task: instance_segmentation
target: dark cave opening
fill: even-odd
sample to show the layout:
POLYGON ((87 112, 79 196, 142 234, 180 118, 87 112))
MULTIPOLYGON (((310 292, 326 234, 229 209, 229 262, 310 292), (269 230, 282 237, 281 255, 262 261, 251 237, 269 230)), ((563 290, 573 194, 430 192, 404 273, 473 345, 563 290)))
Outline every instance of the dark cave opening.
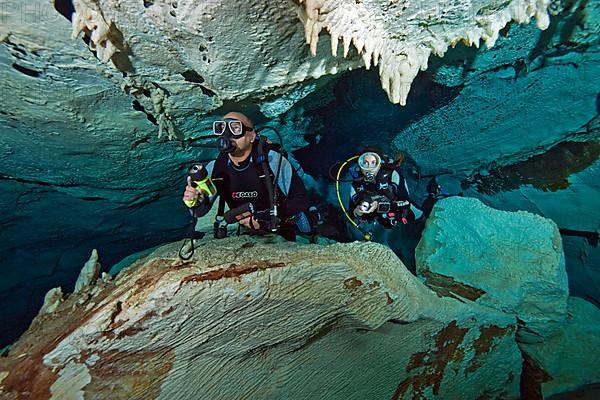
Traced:
POLYGON ((380 87, 378 72, 359 70, 347 73, 338 79, 333 89, 334 99, 320 108, 304 112, 304 117, 313 119, 305 138, 310 145, 292 152, 304 171, 316 179, 320 178, 331 179, 329 172, 331 166, 346 159, 364 147, 371 146, 379 148, 386 153, 392 150, 390 144, 394 135, 416 120, 453 100, 460 92, 463 87, 447 87, 434 82, 431 75, 426 72, 419 74, 412 86, 406 106, 392 104, 380 87))
POLYGON ((151 113, 147 112, 143 106, 137 100, 133 100, 132 105, 133 109, 144 113, 149 121, 153 124, 157 126, 158 126, 158 123, 156 119, 151 113))
POLYGON ((73 4, 71 0, 54 0, 54 8, 62 15, 67 19, 72 22, 72 16, 75 11, 74 5, 73 4))
POLYGON ((36 78, 40 76, 42 74, 39 72, 34 70, 15 63, 13 63, 12 66, 14 69, 28 76, 36 78))

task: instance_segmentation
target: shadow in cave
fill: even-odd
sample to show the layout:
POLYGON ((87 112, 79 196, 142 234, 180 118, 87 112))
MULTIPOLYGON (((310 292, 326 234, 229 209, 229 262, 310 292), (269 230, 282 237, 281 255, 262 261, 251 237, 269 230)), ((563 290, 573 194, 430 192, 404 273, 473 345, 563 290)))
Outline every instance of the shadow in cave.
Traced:
POLYGON ((450 88, 433 82, 431 74, 426 72, 419 74, 412 87, 405 107, 391 103, 381 88, 378 73, 374 71, 357 70, 343 75, 334 86, 334 100, 319 108, 304 112, 304 116, 311 119, 311 124, 305 137, 309 145, 293 152, 304 171, 317 179, 322 178, 330 179, 329 170, 332 165, 353 155, 364 146, 374 145, 389 153, 392 139, 403 129, 416 120, 451 101, 459 94, 462 87, 450 88))
MULTIPOLYGON (((326 104, 317 108, 304 107, 303 117, 311 121, 305 138, 310 144, 292 153, 305 172, 326 185, 330 184, 333 178, 330 174, 332 167, 358 152, 366 146, 374 146, 391 155, 391 142, 397 134, 412 123, 435 110, 451 102, 462 90, 462 86, 450 87, 437 84, 433 81, 431 73, 426 72, 420 73, 413 83, 406 107, 391 103, 382 89, 377 71, 361 69, 343 74, 333 86, 333 100, 326 104)), ((374 241, 390 247, 411 271, 415 273, 415 263, 414 252, 419 239, 422 227, 416 225, 397 227, 393 229, 382 229, 375 233, 374 241)), ((328 236, 338 241, 363 240, 362 235, 353 227, 348 226, 349 231, 343 236, 328 236)), ((310 95, 296 106, 300 107, 312 101, 310 95)), ((341 211, 336 204, 336 215, 342 215, 341 211)))
POLYGON ((537 44, 530 53, 528 58, 530 62, 540 56, 544 57, 544 53, 551 47, 556 34, 560 37, 559 44, 571 47, 579 46, 571 41, 577 27, 583 25, 586 17, 586 8, 590 0, 583 0, 579 2, 575 0, 566 2, 563 9, 560 13, 558 18, 551 18, 549 27, 540 34, 537 44))
POLYGON ((72 18, 74 11, 75 13, 75 8, 72 2, 72 0, 55 0, 54 3, 54 8, 62 15, 67 19, 72 22, 72 18))

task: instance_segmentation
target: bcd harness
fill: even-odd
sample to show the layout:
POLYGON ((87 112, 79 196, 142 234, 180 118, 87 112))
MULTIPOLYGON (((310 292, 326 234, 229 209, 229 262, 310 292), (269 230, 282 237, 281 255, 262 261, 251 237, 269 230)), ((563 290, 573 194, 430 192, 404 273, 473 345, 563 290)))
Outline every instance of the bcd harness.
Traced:
MULTIPOLYGON (((212 179, 217 187, 219 195, 217 213, 214 226, 215 232, 215 237, 220 238, 226 235, 226 225, 231 222, 229 215, 236 214, 233 218, 239 220, 248 216, 252 216, 261 223, 262 230, 276 232, 280 224, 278 209, 278 199, 279 191, 276 186, 280 173, 283 156, 280 145, 273 143, 268 143, 265 137, 257 136, 257 143, 251 154, 247 165, 237 170, 226 153, 220 153, 215 162, 213 168, 212 179), (233 171, 240 173, 247 180, 241 184, 252 191, 230 192, 235 184, 233 179, 224 179, 233 171), (273 151, 280 155, 276 172, 271 171, 268 157, 269 151, 273 151), (230 210, 225 214, 225 204, 229 199, 230 210), (261 184, 256 185, 256 179, 265 181, 261 184)), ((238 175, 236 181, 241 180, 238 175)))
POLYGON ((353 180, 352 185, 356 192, 355 199, 356 203, 366 202, 371 203, 376 200, 378 203, 376 215, 379 216, 391 225, 396 225, 398 219, 407 218, 410 208, 409 195, 403 183, 404 180, 393 164, 384 164, 376 177, 374 182, 367 182, 363 177, 353 180), (393 182, 393 172, 398 173, 399 179, 399 183, 393 182))

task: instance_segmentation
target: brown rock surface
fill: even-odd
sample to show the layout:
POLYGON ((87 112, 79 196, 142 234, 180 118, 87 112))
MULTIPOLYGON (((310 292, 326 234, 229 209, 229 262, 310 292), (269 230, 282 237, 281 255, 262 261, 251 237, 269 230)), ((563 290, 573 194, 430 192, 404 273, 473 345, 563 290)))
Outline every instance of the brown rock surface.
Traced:
POLYGON ((193 259, 185 263, 176 258, 179 243, 164 246, 122 271, 113 282, 99 281, 94 291, 69 295, 55 312, 40 314, 23 337, 11 348, 9 356, 0 362, 0 384, 4 399, 122 398, 135 399, 231 399, 326 398, 330 399, 431 398, 517 398, 522 359, 515 341, 515 319, 484 307, 437 296, 410 274, 390 250, 375 244, 337 244, 328 246, 272 243, 267 239, 238 238, 200 242, 193 259))

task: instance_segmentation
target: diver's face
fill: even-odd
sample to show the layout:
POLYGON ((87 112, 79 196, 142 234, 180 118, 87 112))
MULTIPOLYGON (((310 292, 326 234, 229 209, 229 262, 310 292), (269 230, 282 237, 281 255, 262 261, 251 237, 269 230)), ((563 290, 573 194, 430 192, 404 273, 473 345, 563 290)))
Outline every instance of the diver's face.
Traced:
POLYGON ((379 172, 380 166, 379 160, 378 160, 376 156, 370 155, 366 155, 364 158, 363 163, 361 167, 363 174, 367 175, 374 176, 379 172))
POLYGON ((364 158, 365 164, 365 169, 372 170, 373 170, 376 168, 377 164, 377 160, 374 156, 368 155, 364 158))
POLYGON ((241 156, 251 148, 252 144, 256 137, 256 134, 254 130, 247 132, 242 136, 238 138, 231 137, 236 149, 232 153, 233 156, 241 156))

